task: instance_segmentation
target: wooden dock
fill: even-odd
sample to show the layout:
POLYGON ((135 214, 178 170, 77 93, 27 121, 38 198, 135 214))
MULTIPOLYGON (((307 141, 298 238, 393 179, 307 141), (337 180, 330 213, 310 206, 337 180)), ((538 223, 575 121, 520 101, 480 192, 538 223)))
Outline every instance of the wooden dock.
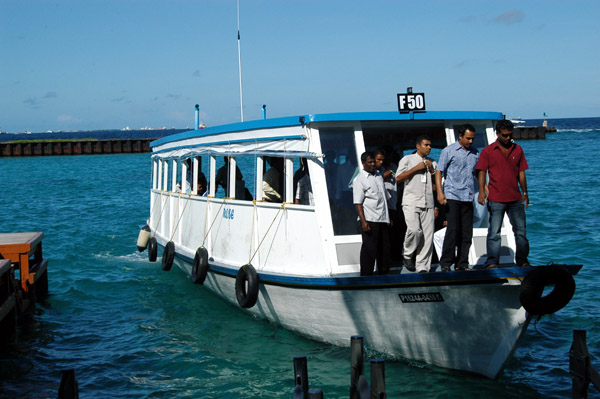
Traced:
POLYGON ((42 156, 61 155, 82 155, 105 154, 134 153, 151 152, 150 143, 158 138, 137 138, 135 139, 83 139, 44 141, 8 142, 0 142, 0 157, 42 156))
POLYGON ((28 232, 24 233, 0 233, 0 346, 12 341, 16 335, 16 317, 21 314, 34 312, 36 300, 42 299, 48 295, 48 278, 47 271, 48 261, 42 257, 42 240, 44 236, 42 232, 28 232))

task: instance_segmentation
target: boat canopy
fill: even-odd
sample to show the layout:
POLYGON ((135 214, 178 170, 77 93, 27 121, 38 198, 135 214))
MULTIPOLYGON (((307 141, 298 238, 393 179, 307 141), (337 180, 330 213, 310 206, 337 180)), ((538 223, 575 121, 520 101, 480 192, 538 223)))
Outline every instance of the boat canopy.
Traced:
POLYGON ((373 112, 351 113, 319 114, 258 120, 218 126, 197 130, 192 130, 164 137, 155 141, 150 144, 153 150, 153 158, 162 158, 177 159, 209 154, 220 155, 234 155, 251 154, 261 156, 269 156, 287 154, 291 157, 317 158, 323 156, 309 151, 309 136, 307 129, 311 124, 351 122, 393 121, 470 120, 499 120, 503 118, 502 114, 497 112, 430 111, 422 112, 399 113, 395 112, 373 112))

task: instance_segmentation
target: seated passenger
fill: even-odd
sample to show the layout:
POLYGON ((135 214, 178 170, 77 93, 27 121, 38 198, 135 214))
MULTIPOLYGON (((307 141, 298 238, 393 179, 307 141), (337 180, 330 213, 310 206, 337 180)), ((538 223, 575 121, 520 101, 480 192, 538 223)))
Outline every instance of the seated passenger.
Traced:
POLYGON ((207 180, 203 172, 198 170, 197 194, 197 195, 202 196, 206 193, 208 189, 207 180))
POLYGON ((308 168, 305 168, 305 172, 303 177, 299 180, 297 184, 295 200, 295 204, 309 205, 314 206, 314 200, 310 178, 309 172, 308 168))
POLYGON ((272 157, 268 160, 271 167, 263 176, 263 200, 269 202, 283 202, 282 194, 283 180, 283 158, 272 157))
MULTIPOLYGON (((224 189, 225 195, 233 195, 230 193, 228 194, 227 190, 229 178, 229 156, 224 156, 224 161, 225 163, 217 172, 215 180, 216 185, 215 188, 218 192, 218 187, 220 186, 224 189)), ((245 186, 245 181, 243 180, 243 176, 239 168, 236 165, 236 168, 235 199, 248 199, 245 186)))
POLYGON ((306 159, 301 157, 300 159, 299 157, 300 166, 296 171, 294 174, 293 179, 293 197, 296 198, 296 193, 298 181, 303 177, 307 168, 306 159))

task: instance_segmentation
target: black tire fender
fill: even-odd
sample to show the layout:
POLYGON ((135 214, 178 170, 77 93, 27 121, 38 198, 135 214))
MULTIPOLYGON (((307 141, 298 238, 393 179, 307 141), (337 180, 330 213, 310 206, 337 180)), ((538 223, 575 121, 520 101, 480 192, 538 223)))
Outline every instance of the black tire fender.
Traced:
POLYGON ((165 271, 169 271, 172 267, 174 261, 175 249, 174 243, 173 241, 169 241, 166 245, 162 256, 162 269, 165 271))
POLYGON ((148 244, 148 257, 150 262, 155 262, 157 258, 157 242, 155 237, 151 237, 148 244))
POLYGON ((207 249, 203 247, 199 247, 196 252, 193 265, 191 274, 191 278, 193 283, 202 285, 206 278, 209 267, 208 262, 208 253, 207 249))
POLYGON ((519 290, 519 300, 527 312, 534 315, 541 315, 554 313, 566 306, 573 297, 576 287, 575 282, 571 274, 564 268, 559 265, 552 265, 537 267, 527 274, 523 280, 519 290), (553 289, 548 295, 543 296, 544 287, 554 285, 553 289))
POLYGON ((236 296, 239 305, 243 308, 252 308, 256 303, 258 298, 259 288, 259 278, 255 269, 250 263, 241 267, 238 271, 235 284, 236 296), (247 290, 246 287, 246 282, 247 284, 247 290))

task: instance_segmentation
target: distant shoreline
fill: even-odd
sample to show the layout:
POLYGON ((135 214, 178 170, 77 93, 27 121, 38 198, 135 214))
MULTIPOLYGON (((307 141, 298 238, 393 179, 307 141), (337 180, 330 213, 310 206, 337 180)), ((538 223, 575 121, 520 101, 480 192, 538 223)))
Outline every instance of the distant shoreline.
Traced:
POLYGON ((18 141, 31 142, 56 141, 63 140, 95 140, 118 139, 136 139, 159 138, 190 130, 189 128, 186 129, 152 129, 130 130, 112 130, 74 131, 66 131, 47 133, 4 133, 0 134, 0 142, 14 142, 18 141))

